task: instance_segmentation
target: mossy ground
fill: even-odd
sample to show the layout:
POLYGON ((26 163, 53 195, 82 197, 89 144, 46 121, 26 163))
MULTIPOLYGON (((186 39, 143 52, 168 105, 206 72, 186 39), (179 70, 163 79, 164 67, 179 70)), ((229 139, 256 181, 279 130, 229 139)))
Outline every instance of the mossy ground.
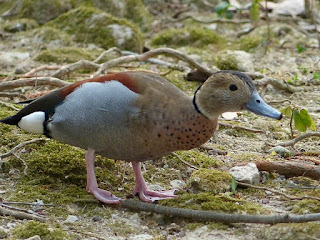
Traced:
POLYGON ((247 201, 239 199, 233 198, 227 195, 211 195, 213 194, 202 192, 204 193, 192 194, 184 194, 179 196, 179 198, 171 200, 166 200, 160 203, 166 206, 184 208, 198 210, 207 210, 230 213, 238 213, 259 214, 266 213, 268 210, 263 209, 261 205, 257 204, 247 201))
POLYGON ((13 235, 14 239, 26 239, 34 236, 37 235, 43 240, 59 240, 63 239, 68 240, 74 239, 65 231, 62 230, 57 224, 55 225, 50 226, 49 224, 45 223, 41 223, 34 221, 30 221, 19 226, 13 230, 13 235))
POLYGON ((98 46, 107 49, 116 46, 123 49, 137 52, 141 52, 144 40, 141 32, 138 27, 126 20, 127 19, 118 18, 94 8, 84 7, 79 7, 59 16, 59 17, 47 23, 45 26, 53 27, 64 30, 69 34, 73 36, 74 41, 84 44, 93 43, 98 46), (119 28, 117 33, 112 32, 113 27, 119 28))
POLYGON ((216 45, 222 47, 225 42, 224 38, 220 36, 212 30, 203 28, 189 27, 178 29, 171 29, 165 30, 161 32, 150 41, 151 46, 159 46, 164 45, 174 47, 188 46, 199 47, 206 47, 210 44, 216 45))
POLYGON ((48 63, 54 62, 55 63, 71 63, 76 62, 82 60, 88 60, 90 61, 96 59, 101 53, 101 51, 95 50, 84 49, 72 47, 64 47, 66 48, 53 49, 45 50, 40 53, 35 59, 37 61, 48 63))

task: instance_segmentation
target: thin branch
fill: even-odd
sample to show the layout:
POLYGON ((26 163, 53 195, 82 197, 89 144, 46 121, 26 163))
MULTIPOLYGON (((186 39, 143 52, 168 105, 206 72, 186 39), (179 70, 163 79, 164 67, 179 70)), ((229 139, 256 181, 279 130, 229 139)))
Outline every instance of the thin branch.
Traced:
POLYGON ((120 54, 118 55, 122 55, 121 51, 120 49, 116 47, 113 47, 109 49, 100 54, 100 55, 92 62, 97 63, 103 59, 106 55, 109 55, 114 52, 115 53, 120 54))
POLYGON ((300 91, 306 91, 306 89, 302 87, 296 87, 283 82, 282 82, 270 77, 266 77, 259 80, 255 80, 254 83, 257 86, 265 86, 269 84, 270 84, 277 89, 287 91, 285 92, 292 93, 300 91))
POLYGON ((61 66, 57 66, 43 65, 44 66, 40 66, 29 71, 30 72, 25 73, 23 77, 26 77, 24 78, 34 76, 34 74, 40 71, 47 70, 57 70, 61 68, 61 66))
POLYGON ((194 169, 198 170, 200 169, 191 164, 185 161, 181 158, 180 157, 177 153, 172 152, 171 155, 172 155, 178 158, 181 162, 190 167, 194 169))
POLYGON ((240 186, 250 187, 251 188, 263 190, 278 194, 279 195, 281 195, 286 198, 290 200, 297 200, 310 199, 320 201, 320 198, 315 197, 311 196, 293 197, 286 194, 282 192, 269 188, 260 186, 252 185, 247 183, 239 182, 237 180, 237 184, 240 186))
POLYGON ((169 48, 159 48, 140 54, 136 55, 132 55, 120 57, 116 59, 111 60, 101 65, 96 73, 94 73, 94 76, 97 76, 101 74, 108 69, 114 67, 118 66, 120 64, 137 61, 145 61, 152 57, 165 54, 183 61, 189 64, 191 67, 199 69, 199 71, 211 74, 213 73, 213 71, 203 66, 188 56, 179 51, 169 48))
POLYGON ((41 141, 47 141, 47 139, 37 138, 39 139, 35 139, 21 143, 16 146, 9 151, 5 153, 0 155, 0 160, 2 160, 2 159, 14 154, 15 151, 29 144, 30 144, 41 141))
POLYGON ((254 223, 265 224, 288 223, 297 223, 315 221, 320 221, 320 213, 297 215, 272 215, 268 216, 256 215, 250 215, 234 214, 222 213, 211 211, 194 210, 178 208, 170 207, 147 203, 139 202, 132 199, 127 199, 122 202, 120 206, 127 208, 134 211, 143 211, 155 213, 164 215, 172 217, 177 217, 181 218, 190 219, 197 221, 221 222, 226 223, 254 223))
POLYGON ((1 82, 0 85, 0 91, 17 88, 20 87, 28 86, 32 86, 49 85, 57 87, 63 87, 69 85, 70 83, 59 79, 54 77, 37 77, 33 78, 21 78, 16 80, 10 81, 1 82))
POLYGON ((285 147, 289 146, 293 147, 296 143, 306 138, 313 137, 320 137, 320 132, 310 132, 302 134, 301 135, 291 140, 286 142, 279 143, 275 144, 281 146, 285 147))
POLYGON ((56 206, 53 204, 46 204, 40 203, 34 202, 36 203, 22 202, 2 202, 3 204, 10 205, 10 204, 15 205, 23 205, 38 206, 56 206))
POLYGON ((80 61, 67 65, 59 69, 59 70, 52 74, 52 77, 59 78, 63 79, 62 78, 70 73, 80 69, 83 70, 95 70, 99 69, 100 66, 101 65, 87 60, 80 60, 80 61))
POLYGON ((6 107, 16 111, 19 111, 20 109, 15 107, 15 106, 9 103, 8 103, 1 101, 0 100, 0 105, 4 105, 6 107))
POLYGON ((45 222, 49 220, 50 219, 46 218, 23 212, 21 212, 14 210, 6 209, 0 206, 0 215, 6 216, 10 216, 19 219, 24 219, 33 220, 41 222, 45 222))

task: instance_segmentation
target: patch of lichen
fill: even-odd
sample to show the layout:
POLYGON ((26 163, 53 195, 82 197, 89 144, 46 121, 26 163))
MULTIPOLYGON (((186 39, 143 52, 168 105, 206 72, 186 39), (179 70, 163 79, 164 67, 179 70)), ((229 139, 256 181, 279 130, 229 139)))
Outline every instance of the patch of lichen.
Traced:
MULTIPOLYGON (((136 26, 125 19, 115 17, 98 9, 86 7, 79 7, 61 15, 57 18, 47 23, 46 26, 49 26, 61 29, 73 36, 75 41, 85 44, 89 43, 93 43, 98 46, 107 49, 116 46, 120 48, 137 52, 141 52, 144 42, 142 33, 136 26), (122 43, 117 43, 117 41, 120 36, 113 36, 112 29, 108 27, 111 25, 127 26, 130 30, 132 35, 122 43)), ((124 32, 120 32, 117 34, 125 34, 124 32)))
POLYGON ((177 199, 164 200, 159 204, 171 207, 176 207, 189 209, 214 211, 230 213, 240 213, 257 214, 261 214, 267 211, 260 206, 262 205, 255 204, 251 202, 243 200, 232 198, 224 195, 220 195, 216 196, 209 193, 199 193, 197 194, 188 194, 180 195, 177 199))
POLYGON ((225 44, 225 39, 213 31, 209 29, 204 28, 188 27, 182 28, 171 28, 163 31, 151 39, 150 44, 153 46, 159 46, 163 45, 173 47, 178 47, 183 46, 190 45, 194 47, 206 47, 210 44, 218 45, 221 46, 225 44))
POLYGON ((14 238, 21 239, 25 239, 30 238, 36 235, 40 236, 42 240, 49 240, 74 239, 69 235, 68 235, 66 231, 63 231, 61 227, 57 224, 53 224, 51 225, 47 223, 42 223, 34 221, 29 221, 25 223, 16 227, 12 232, 14 238))
POLYGON ((265 229, 263 235, 263 239, 270 240, 282 240, 303 239, 319 239, 320 237, 320 224, 318 223, 279 223, 281 224, 277 224, 265 229))
POLYGON ((254 50, 259 47, 263 44, 264 39, 262 36, 258 35, 248 35, 240 38, 237 42, 239 45, 238 49, 241 50, 249 52, 254 50))
POLYGON ((10 20, 6 21, 5 22, 2 26, 3 29, 7 32, 12 32, 25 31, 33 29, 39 27, 38 23, 35 20, 26 18, 20 18, 22 19, 17 19, 9 21, 10 20), (19 25, 19 27, 16 26, 19 25))
POLYGON ((82 48, 68 47, 64 47, 66 48, 61 48, 45 50, 41 52, 40 53, 35 59, 37 61, 48 63, 52 62, 57 63, 71 63, 76 62, 82 60, 93 60, 98 57, 101 52, 96 50, 91 50, 82 48))
POLYGON ((194 193, 203 192, 208 192, 213 194, 217 194, 223 192, 229 191, 231 188, 232 179, 232 175, 230 173, 217 170, 209 169, 200 169, 193 172, 190 178, 190 182, 192 190, 194 193))
POLYGON ((316 200, 306 199, 301 200, 297 201, 292 204, 292 212, 295 213, 299 214, 314 213, 319 213, 320 211, 320 202, 316 200))

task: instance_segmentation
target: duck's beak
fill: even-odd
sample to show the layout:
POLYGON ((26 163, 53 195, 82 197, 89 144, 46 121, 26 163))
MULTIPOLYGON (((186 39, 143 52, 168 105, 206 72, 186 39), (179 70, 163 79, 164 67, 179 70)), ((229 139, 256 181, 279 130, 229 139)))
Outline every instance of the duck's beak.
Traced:
POLYGON ((282 113, 270 106, 262 99, 258 93, 257 91, 253 92, 251 98, 247 104, 245 105, 245 109, 250 111, 256 114, 280 120, 282 117, 282 113))

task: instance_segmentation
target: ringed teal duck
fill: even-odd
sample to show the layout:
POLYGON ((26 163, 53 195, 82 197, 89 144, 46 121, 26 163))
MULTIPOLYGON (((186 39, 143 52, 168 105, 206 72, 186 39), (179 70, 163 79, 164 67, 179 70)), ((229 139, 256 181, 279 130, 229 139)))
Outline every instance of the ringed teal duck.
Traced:
POLYGON ((155 74, 138 72, 124 72, 102 76, 78 82, 52 92, 33 101, 15 115, 2 120, 0 122, 17 126, 26 131, 43 134, 58 141, 88 150, 86 154, 87 178, 87 191, 93 195, 102 202, 110 204, 118 204, 122 200, 109 192, 98 187, 94 169, 95 154, 118 160, 130 161, 133 167, 136 185, 133 194, 138 194, 142 201, 151 202, 155 200, 175 197, 174 190, 159 192, 148 190, 141 171, 141 162, 152 159, 157 159, 176 150, 188 150, 200 146, 209 140, 218 126, 218 116, 225 112, 237 111, 246 109, 256 114, 280 120, 283 114, 266 104, 255 89, 251 79, 243 73, 232 71, 220 71, 215 73, 198 88, 193 97, 190 97, 165 79, 155 74))

